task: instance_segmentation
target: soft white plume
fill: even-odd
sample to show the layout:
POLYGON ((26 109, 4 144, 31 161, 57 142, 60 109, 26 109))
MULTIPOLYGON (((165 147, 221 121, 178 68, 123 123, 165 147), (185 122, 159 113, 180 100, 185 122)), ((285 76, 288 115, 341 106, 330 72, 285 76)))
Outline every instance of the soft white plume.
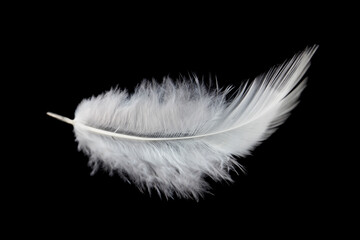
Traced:
POLYGON ((288 117, 290 112, 296 105, 300 94, 305 86, 305 80, 301 81, 305 72, 309 66, 309 62, 317 47, 313 46, 296 55, 292 59, 249 82, 247 82, 240 88, 235 96, 229 99, 230 88, 210 90, 196 78, 174 82, 169 78, 165 78, 162 83, 144 80, 130 96, 126 90, 113 89, 103 94, 82 101, 76 109, 74 121, 54 114, 49 114, 74 125, 74 130, 79 149, 85 152, 90 158, 90 163, 94 170, 101 166, 112 172, 116 172, 125 179, 136 184, 142 190, 156 189, 160 195, 171 197, 175 195, 197 199, 209 187, 203 178, 208 175, 215 180, 231 180, 229 171, 238 165, 233 156, 245 156, 272 133, 288 117))

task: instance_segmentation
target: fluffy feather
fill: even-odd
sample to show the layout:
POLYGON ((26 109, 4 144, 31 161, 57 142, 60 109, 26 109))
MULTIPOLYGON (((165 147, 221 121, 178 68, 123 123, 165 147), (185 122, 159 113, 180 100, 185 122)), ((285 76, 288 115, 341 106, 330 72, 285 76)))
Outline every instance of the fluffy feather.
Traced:
POLYGON ((251 81, 244 84, 230 100, 228 95, 232 88, 210 90, 195 77, 189 80, 173 81, 169 78, 165 78, 162 83, 143 81, 130 96, 126 90, 113 89, 103 94, 82 101, 76 109, 74 121, 49 112, 50 115, 73 125, 79 150, 84 151, 90 158, 89 162, 95 171, 101 166, 112 172, 116 172, 125 179, 136 184, 142 191, 156 189, 159 194, 167 197, 180 196, 198 199, 208 187, 203 177, 208 176, 215 180, 231 180, 229 170, 239 165, 232 156, 243 157, 275 131, 276 127, 283 123, 297 103, 300 94, 305 86, 305 80, 301 81, 305 72, 309 66, 309 62, 317 47, 313 46, 296 55, 290 60, 251 81))

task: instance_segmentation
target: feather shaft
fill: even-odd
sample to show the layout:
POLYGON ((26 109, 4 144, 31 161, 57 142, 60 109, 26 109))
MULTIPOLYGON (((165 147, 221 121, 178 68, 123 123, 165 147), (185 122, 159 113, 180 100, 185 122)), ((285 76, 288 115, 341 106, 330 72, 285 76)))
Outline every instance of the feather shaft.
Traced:
POLYGON ((74 120, 68 118, 51 112, 49 112, 45 113, 49 116, 64 122, 69 124, 74 125, 74 120))
MULTIPOLYGON (((79 127, 94 133, 102 135, 107 136, 126 139, 144 141, 162 141, 181 140, 185 140, 199 138, 207 137, 224 133, 234 130, 243 126, 256 119, 251 119, 251 121, 249 121, 235 127, 220 131, 211 133, 198 135, 179 137, 171 137, 165 138, 159 137, 155 138, 149 137, 142 137, 130 135, 122 134, 114 132, 107 131, 102 129, 91 127, 79 122, 60 115, 55 113, 47 112, 47 115, 64 122, 72 125, 76 125, 75 124, 79 127)), ((271 111, 271 108, 267 109, 271 111)), ((263 114, 265 113, 267 112, 263 112, 263 114)), ((261 117, 261 114, 260 116, 257 117, 261 117)))

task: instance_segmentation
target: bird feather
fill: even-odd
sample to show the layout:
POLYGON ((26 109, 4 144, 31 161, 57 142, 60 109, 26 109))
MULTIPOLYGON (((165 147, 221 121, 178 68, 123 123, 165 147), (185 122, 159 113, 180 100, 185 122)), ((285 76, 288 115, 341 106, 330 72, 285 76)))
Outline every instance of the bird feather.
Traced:
POLYGON ((307 83, 302 77, 310 65, 310 60, 317 48, 312 46, 297 54, 291 59, 250 81, 245 82, 232 97, 229 97, 232 87, 210 90, 196 77, 174 81, 167 77, 160 83, 145 80, 137 86, 133 94, 129 94, 126 90, 114 89, 95 97, 83 100, 78 106, 73 120, 53 113, 47 113, 51 116, 73 125, 78 148, 89 156, 89 163, 95 172, 100 166, 111 172, 116 172, 126 180, 133 183, 141 190, 156 191, 167 198, 175 196, 198 199, 210 188, 204 177, 208 176, 216 181, 225 180, 231 181, 229 171, 237 166, 241 168, 235 157, 245 157, 252 150, 275 131, 277 127, 285 121, 291 111, 297 104, 300 95, 307 83))

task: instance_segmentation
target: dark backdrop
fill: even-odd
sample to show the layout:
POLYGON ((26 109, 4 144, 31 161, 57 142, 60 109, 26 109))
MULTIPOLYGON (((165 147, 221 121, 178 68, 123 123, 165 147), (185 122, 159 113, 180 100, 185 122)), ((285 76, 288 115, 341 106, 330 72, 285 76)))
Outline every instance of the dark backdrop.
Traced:
POLYGON ((27 199, 23 206, 25 214, 30 221, 36 215, 52 228, 51 220, 64 218, 67 223, 88 220, 98 223, 110 219, 123 228, 127 222, 140 228, 153 224, 165 229, 168 225, 182 228, 178 221, 184 217, 182 224, 198 228, 196 224, 205 222, 228 225, 243 230, 248 223, 256 227, 273 224, 279 228, 292 229, 296 232, 303 228, 316 228, 318 219, 328 214, 323 195, 333 186, 327 177, 328 171, 323 153, 326 149, 322 144, 326 128, 322 120, 329 99, 324 99, 320 93, 326 92, 325 66, 323 62, 330 56, 330 46, 322 32, 325 25, 320 22, 294 22, 290 28, 281 20, 273 22, 262 21, 250 24, 235 14, 223 12, 222 16, 194 12, 189 16, 185 12, 181 16, 165 13, 158 15, 123 17, 112 15, 103 18, 90 14, 85 16, 55 14, 34 15, 29 22, 23 21, 20 37, 22 62, 26 66, 21 70, 26 76, 21 86, 32 93, 24 105, 25 109, 36 106, 31 115, 32 121, 36 122, 36 138, 31 140, 32 148, 28 152, 29 158, 25 165, 30 169, 20 187, 21 199, 27 199), (216 76, 220 86, 232 85, 239 86, 242 81, 253 78, 277 64, 281 63, 306 47, 316 44, 321 45, 313 58, 312 64, 306 75, 309 79, 307 87, 301 97, 301 101, 288 120, 266 141, 253 151, 253 155, 238 161, 247 169, 247 175, 233 173, 233 184, 211 182, 212 192, 198 202, 191 200, 178 199, 172 200, 161 199, 155 194, 140 193, 135 186, 124 182, 117 176, 110 176, 102 170, 90 177, 91 170, 87 165, 88 159, 82 152, 78 152, 71 126, 48 117, 45 112, 50 111, 73 118, 76 107, 81 100, 101 93, 115 86, 132 90, 143 78, 160 80, 165 76, 176 77, 195 73, 205 79, 216 76))

